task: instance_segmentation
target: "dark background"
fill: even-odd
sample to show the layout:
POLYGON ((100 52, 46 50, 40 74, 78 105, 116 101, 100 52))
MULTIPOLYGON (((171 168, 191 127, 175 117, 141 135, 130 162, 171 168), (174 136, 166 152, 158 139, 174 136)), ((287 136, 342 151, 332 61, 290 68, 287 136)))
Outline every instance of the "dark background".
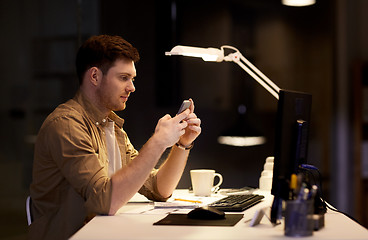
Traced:
POLYGON ((74 64, 76 50, 82 41, 94 34, 109 34, 120 35, 140 50, 141 59, 136 65, 137 70, 136 91, 129 99, 126 110, 118 114, 126 120, 124 127, 135 147, 139 149, 151 135, 159 118, 168 113, 174 116, 182 100, 190 97, 194 99, 197 115, 202 119, 202 133, 196 141, 179 187, 187 189, 190 185, 189 170, 195 168, 213 168, 224 176, 223 187, 258 186, 258 182, 266 157, 273 156, 274 140, 274 125, 277 102, 275 98, 263 89, 236 64, 227 62, 217 63, 205 62, 200 59, 180 57, 167 57, 164 53, 176 45, 182 45, 219 48, 223 45, 230 45, 236 48, 281 88, 312 93, 313 97, 312 115, 308 159, 309 163, 316 165, 322 172, 325 198, 336 207, 351 214, 360 220, 361 205, 356 204, 358 196, 356 179, 367 178, 366 154, 355 160, 356 153, 363 145, 367 150, 367 141, 356 143, 354 131, 356 123, 353 108, 364 108, 364 100, 356 101, 354 97, 358 93, 354 87, 354 70, 358 63, 364 63, 368 57, 368 20, 365 13, 368 9, 368 2, 363 0, 318 0, 315 5, 301 8, 283 6, 278 0, 224 0, 220 1, 192 0, 135 1, 61 0, 0 0, 0 23, 1 29, 0 46, 1 60, 0 114, 1 136, 0 153, 0 207, 0 239, 23 239, 27 228, 24 206, 31 178, 34 141, 40 126, 47 115, 59 104, 74 96, 77 86, 74 64), (252 127, 262 132, 268 138, 265 145, 241 148, 217 144, 217 136, 237 122, 237 107, 243 103, 247 108, 247 117, 252 127))

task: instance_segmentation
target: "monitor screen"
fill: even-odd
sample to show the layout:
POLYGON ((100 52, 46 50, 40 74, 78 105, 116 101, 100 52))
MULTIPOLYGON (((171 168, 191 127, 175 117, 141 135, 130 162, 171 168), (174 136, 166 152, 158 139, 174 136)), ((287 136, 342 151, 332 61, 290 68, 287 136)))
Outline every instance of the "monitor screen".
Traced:
POLYGON ((275 134, 275 142, 273 178, 272 188, 271 192, 275 197, 283 200, 287 200, 289 195, 289 183, 292 172, 293 173, 297 174, 299 165, 302 164, 307 163, 308 141, 308 136, 310 121, 310 117, 312 98, 310 94, 286 90, 280 90, 276 119, 275 134))

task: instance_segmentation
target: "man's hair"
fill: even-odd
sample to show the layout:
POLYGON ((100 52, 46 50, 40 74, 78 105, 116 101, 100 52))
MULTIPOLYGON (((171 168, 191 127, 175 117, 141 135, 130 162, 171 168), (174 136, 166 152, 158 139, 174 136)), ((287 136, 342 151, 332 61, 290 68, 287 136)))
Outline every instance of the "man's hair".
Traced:
POLYGON ((81 85, 83 81, 83 77, 85 73, 89 68, 94 67, 98 67, 105 74, 113 65, 116 60, 123 59, 129 59, 136 63, 139 59, 139 54, 137 49, 135 48, 128 42, 119 36, 100 35, 98 36, 93 36, 86 40, 79 49, 76 58, 76 69, 78 77, 79 83, 81 85))

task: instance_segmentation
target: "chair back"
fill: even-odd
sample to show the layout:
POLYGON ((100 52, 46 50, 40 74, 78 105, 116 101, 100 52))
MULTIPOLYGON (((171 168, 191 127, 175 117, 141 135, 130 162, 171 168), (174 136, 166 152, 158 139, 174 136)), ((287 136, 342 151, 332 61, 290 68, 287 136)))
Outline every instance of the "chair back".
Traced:
POLYGON ((33 219, 31 211, 31 205, 32 201, 30 196, 28 196, 26 200, 26 208, 27 220, 28 226, 31 224, 33 219))

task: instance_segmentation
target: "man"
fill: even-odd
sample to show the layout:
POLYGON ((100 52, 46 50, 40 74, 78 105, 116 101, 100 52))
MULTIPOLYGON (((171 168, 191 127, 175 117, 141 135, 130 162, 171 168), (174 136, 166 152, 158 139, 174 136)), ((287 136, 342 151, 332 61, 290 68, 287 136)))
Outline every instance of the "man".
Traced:
POLYGON ((32 203, 31 209, 34 219, 29 229, 29 239, 66 239, 82 227, 84 223, 97 214, 106 214, 113 215, 138 191, 153 200, 164 201, 169 198, 176 187, 184 170, 190 149, 201 131, 200 120, 194 113, 194 104, 192 99, 190 108, 174 117, 166 115, 159 120, 153 134, 138 153, 134 148, 122 127, 124 121, 113 112, 124 110, 130 94, 135 91, 134 80, 136 76, 135 62, 139 59, 138 51, 129 43, 117 36, 102 35, 91 37, 81 46, 77 54, 76 65, 80 85, 79 90, 74 98, 59 106, 47 117, 40 130, 36 141, 33 172, 33 181, 30 188, 32 203), (172 145, 171 153, 159 169, 154 169, 163 152, 172 145))

